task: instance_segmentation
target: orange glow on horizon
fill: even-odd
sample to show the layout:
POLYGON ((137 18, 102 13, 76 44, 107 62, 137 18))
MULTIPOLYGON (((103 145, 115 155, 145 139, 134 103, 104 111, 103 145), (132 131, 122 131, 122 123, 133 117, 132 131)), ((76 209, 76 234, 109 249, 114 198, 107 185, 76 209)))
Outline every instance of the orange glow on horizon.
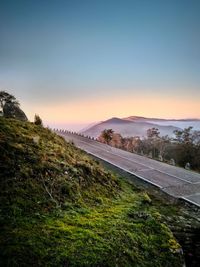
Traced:
POLYGON ((198 100, 182 99, 167 97, 165 99, 157 97, 145 97, 137 96, 123 97, 111 97, 99 99, 82 100, 71 102, 73 103, 46 105, 40 105, 33 107, 25 103, 21 106, 31 121, 33 120, 34 114, 39 114, 44 122, 65 123, 65 122, 72 123, 87 123, 100 121, 108 119, 112 117, 117 117, 121 118, 134 115, 138 116, 173 119, 190 118, 200 118, 199 100, 198 100))

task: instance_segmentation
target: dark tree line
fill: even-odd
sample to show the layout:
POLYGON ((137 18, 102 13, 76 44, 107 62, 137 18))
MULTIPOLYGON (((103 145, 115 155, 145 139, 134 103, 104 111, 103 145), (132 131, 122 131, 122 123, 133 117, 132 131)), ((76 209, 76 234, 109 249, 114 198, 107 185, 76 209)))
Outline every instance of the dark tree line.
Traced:
POLYGON ((179 166, 195 170, 200 171, 200 131, 193 131, 191 126, 182 130, 174 131, 174 137, 164 136, 160 136, 160 131, 156 128, 152 128, 147 130, 147 137, 142 139, 138 136, 130 137, 122 137, 119 133, 115 133, 112 129, 106 129, 102 132, 98 138, 100 142, 131 152, 147 156, 151 158, 159 160, 170 164, 179 166))

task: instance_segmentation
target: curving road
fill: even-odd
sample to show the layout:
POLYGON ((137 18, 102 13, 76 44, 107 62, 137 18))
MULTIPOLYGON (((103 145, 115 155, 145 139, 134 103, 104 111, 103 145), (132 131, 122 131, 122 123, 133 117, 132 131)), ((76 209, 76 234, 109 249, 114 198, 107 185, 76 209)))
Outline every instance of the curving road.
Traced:
POLYGON ((75 134, 61 132, 57 131, 58 134, 62 136, 68 141, 73 141, 76 146, 97 157, 125 171, 134 175, 143 180, 150 183, 159 188, 163 191, 177 198, 181 198, 196 205, 200 207, 200 174, 177 167, 173 166, 157 161, 150 159, 146 157, 142 156, 119 149, 115 148, 109 146, 87 138, 79 136, 75 134))

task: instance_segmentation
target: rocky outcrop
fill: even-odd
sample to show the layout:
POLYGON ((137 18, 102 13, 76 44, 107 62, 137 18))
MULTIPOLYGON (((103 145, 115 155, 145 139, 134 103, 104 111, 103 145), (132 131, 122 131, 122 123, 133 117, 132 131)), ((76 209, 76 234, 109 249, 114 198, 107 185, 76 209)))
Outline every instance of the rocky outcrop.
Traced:
POLYGON ((24 112, 20 109, 18 105, 11 103, 5 103, 4 107, 3 108, 3 115, 4 117, 17 119, 23 121, 28 121, 27 117, 24 112))
POLYGON ((200 209, 189 204, 185 204, 181 202, 182 203, 181 210, 181 214, 177 214, 176 216, 167 216, 165 217, 166 223, 181 246, 182 247, 185 261, 186 267, 195 267, 199 266, 200 260, 200 209))
POLYGON ((177 239, 180 245, 181 245, 184 252, 186 266, 189 267, 197 267, 200 261, 200 229, 195 227, 190 224, 187 225, 183 227, 173 226, 172 225, 171 229, 174 235, 177 239))

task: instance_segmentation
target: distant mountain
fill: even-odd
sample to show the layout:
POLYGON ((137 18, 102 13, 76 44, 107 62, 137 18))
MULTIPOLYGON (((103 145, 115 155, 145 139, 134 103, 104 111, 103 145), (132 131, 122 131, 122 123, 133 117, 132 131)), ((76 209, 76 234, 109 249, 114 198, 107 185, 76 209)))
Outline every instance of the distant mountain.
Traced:
POLYGON ((167 123, 172 122, 200 122, 200 119, 193 118, 185 119, 170 119, 154 118, 149 118, 137 116, 129 116, 131 117, 127 117, 123 118, 123 120, 134 121, 158 121, 169 122, 167 123))
POLYGON ((118 117, 114 117, 105 121, 101 122, 102 124, 106 123, 117 124, 121 124, 119 125, 124 124, 131 123, 133 122, 124 119, 116 118, 118 117))
POLYGON ((90 128, 100 123, 101 122, 93 122, 95 123, 91 123, 88 125, 84 126, 84 128, 83 128, 79 131, 77 132, 82 132, 86 131, 90 128))
POLYGON ((196 119, 189 119, 173 120, 154 118, 148 118, 136 116, 132 116, 124 118, 117 118, 115 117, 102 122, 96 124, 90 127, 79 132, 92 137, 97 138, 104 129, 112 129, 116 132, 121 134, 124 137, 132 136, 136 136, 145 137, 148 129, 154 127, 159 129, 161 136, 170 135, 168 136, 173 136, 174 130, 178 130, 183 129, 187 127, 192 126, 194 130, 200 130, 200 120, 196 119))

